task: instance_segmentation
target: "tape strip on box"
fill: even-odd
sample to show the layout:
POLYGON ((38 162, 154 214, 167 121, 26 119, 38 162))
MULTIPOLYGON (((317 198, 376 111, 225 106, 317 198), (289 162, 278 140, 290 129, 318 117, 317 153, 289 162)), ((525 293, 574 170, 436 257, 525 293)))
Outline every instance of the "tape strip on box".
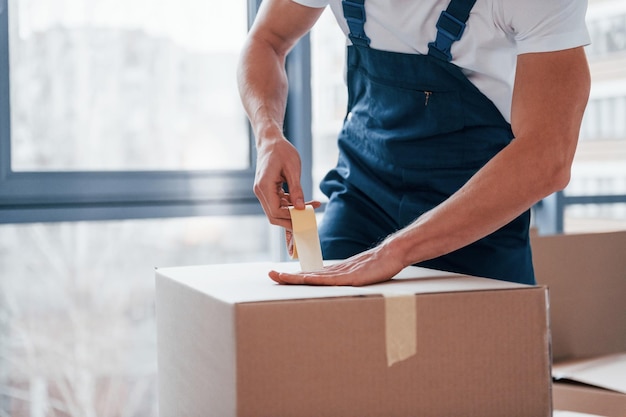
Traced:
POLYGON ((393 294, 387 293, 383 294, 385 302, 385 321, 386 343, 387 361, 388 367, 409 358, 417 353, 417 321, 416 298, 415 294, 393 294))

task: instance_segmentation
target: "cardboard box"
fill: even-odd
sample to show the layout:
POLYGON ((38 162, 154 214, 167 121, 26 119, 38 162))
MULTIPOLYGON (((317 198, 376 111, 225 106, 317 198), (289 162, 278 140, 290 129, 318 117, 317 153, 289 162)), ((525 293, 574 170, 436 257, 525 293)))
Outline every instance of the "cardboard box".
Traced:
POLYGON ((259 263, 157 269, 156 278, 160 416, 165 417, 186 416, 323 417, 480 416, 551 416, 549 337, 546 307, 546 289, 487 279, 447 274, 420 268, 409 267, 391 282, 365 287, 316 287, 275 285, 266 275, 269 269, 298 270, 296 263, 259 263))
POLYGON ((544 236, 532 237, 533 257, 538 283, 549 287, 552 342, 555 381, 553 388, 554 408, 613 417, 626 417, 626 374, 623 363, 626 350, 626 232, 544 236))

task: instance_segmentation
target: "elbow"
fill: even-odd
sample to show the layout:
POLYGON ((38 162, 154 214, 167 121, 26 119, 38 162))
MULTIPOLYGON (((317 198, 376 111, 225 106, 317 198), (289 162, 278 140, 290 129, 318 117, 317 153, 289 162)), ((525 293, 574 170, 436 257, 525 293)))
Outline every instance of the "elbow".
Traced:
POLYGON ((578 141, 578 130, 573 130, 573 132, 566 133, 544 134, 535 136, 543 146, 540 145, 536 142, 530 145, 534 150, 534 161, 532 162, 535 172, 534 178, 537 185, 536 191, 540 198, 544 197, 563 190, 567 187, 571 179, 572 169, 578 141))
POLYGON ((533 161, 528 166, 532 174, 529 178, 531 184, 534 184, 533 197, 541 199, 556 192, 564 190, 569 184, 571 179, 572 167, 575 151, 575 145, 566 147, 561 145, 542 148, 540 152, 534 154, 533 161))
POLYGON ((556 162, 546 170, 543 173, 542 183, 543 187, 542 186, 544 196, 546 196, 565 189, 569 183, 571 178, 571 162, 556 162))
POLYGON ((571 166, 568 165, 567 167, 562 167, 555 173, 553 183, 553 192, 561 191, 565 189, 569 183, 571 178, 571 166))

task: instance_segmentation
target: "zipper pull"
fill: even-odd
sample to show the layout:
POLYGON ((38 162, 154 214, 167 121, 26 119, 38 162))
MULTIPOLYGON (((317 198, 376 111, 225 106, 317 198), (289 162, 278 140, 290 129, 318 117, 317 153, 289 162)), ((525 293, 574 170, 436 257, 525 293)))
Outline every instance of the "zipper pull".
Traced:
POLYGON ((424 91, 425 99, 425 106, 429 105, 428 104, 429 98, 431 96, 432 92, 430 91, 424 91))

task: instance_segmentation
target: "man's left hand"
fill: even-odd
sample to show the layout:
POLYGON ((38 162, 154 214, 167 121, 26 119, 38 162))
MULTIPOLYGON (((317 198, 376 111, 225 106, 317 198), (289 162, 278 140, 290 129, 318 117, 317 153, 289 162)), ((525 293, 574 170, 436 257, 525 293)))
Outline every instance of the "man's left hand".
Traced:
POLYGON ((269 272, 270 278, 280 284, 311 285, 344 286, 364 286, 389 280, 404 268, 402 263, 390 256, 386 246, 382 245, 316 271, 290 273, 274 271, 269 272))

